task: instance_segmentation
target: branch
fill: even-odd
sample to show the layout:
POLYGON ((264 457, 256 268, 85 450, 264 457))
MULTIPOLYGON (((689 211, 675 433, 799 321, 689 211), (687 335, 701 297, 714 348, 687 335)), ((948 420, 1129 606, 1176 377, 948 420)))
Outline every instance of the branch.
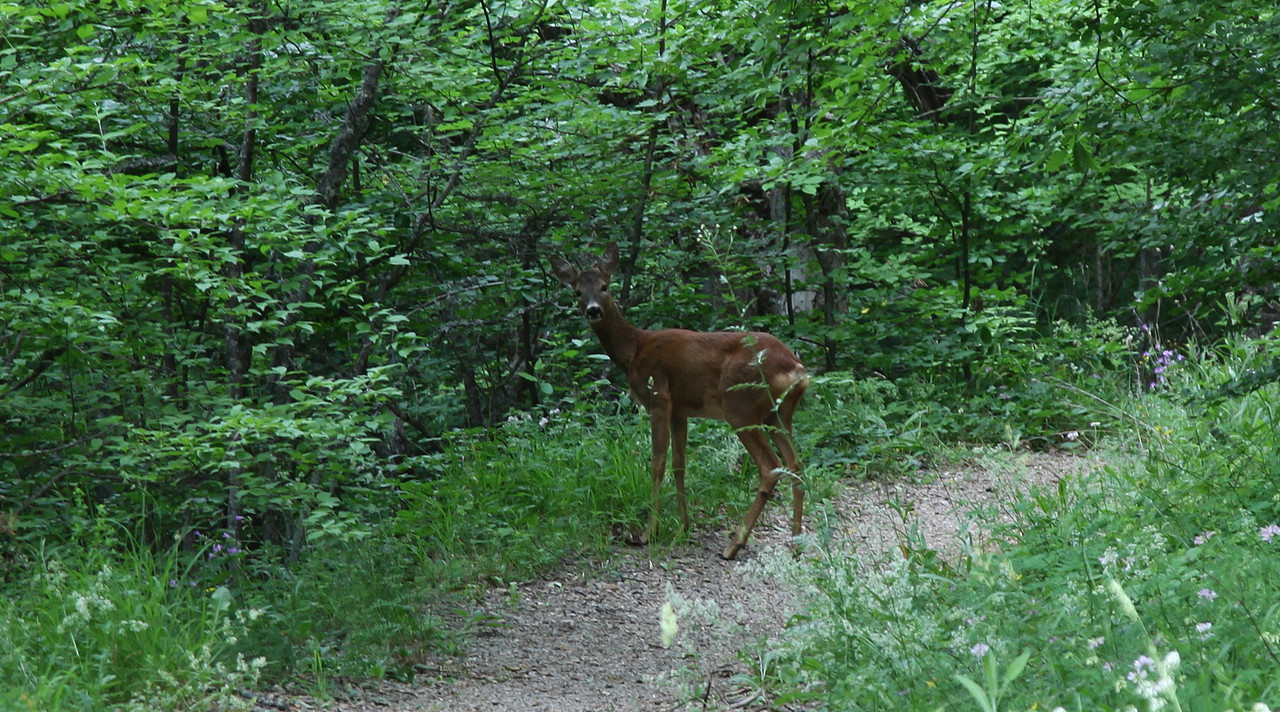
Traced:
POLYGON ((317 186, 315 203, 329 209, 336 206, 340 188, 349 175, 351 157, 367 129, 370 113, 377 98, 377 88, 384 65, 383 60, 375 60, 365 67, 360 86, 347 108, 343 122, 330 149, 328 165, 317 186))
POLYGON ((65 345, 47 349, 38 357, 30 373, 20 381, 10 386, 0 393, 0 399, 11 393, 20 389, 36 379, 52 364, 54 359, 61 355, 68 348, 65 345))

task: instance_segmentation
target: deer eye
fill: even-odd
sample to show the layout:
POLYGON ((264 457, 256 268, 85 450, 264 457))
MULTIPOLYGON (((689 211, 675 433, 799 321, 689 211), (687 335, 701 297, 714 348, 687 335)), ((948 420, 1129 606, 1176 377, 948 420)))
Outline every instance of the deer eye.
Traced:
POLYGON ((601 291, 604 292, 608 292, 609 286, 607 283, 601 286, 601 291))
POLYGON ((575 289, 575 292, 577 296, 581 297, 583 293, 581 289, 575 289))

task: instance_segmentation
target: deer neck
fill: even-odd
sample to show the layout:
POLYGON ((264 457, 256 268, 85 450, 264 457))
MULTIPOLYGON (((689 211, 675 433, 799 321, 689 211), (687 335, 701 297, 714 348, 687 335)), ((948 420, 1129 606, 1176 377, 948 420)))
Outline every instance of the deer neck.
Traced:
POLYGON ((590 325, 610 359, 620 368, 626 372, 636 352, 643 330, 628 323, 613 300, 607 300, 602 305, 603 317, 590 325))

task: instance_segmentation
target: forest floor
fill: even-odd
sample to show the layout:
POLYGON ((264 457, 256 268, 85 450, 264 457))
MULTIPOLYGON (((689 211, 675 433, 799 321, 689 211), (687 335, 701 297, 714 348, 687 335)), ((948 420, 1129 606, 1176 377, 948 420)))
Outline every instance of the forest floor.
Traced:
MULTIPOLYGON (((364 712, 548 710, 558 712, 665 712, 679 710, 759 709, 767 703, 739 679, 750 674, 748 652, 761 640, 780 634, 799 607, 798 593, 752 573, 752 563, 776 555, 788 545, 789 503, 784 499, 767 507, 748 546, 733 563, 720 558, 725 534, 698 530, 686 542, 666 551, 619 547, 610 559, 577 562, 523 587, 488 591, 480 605, 483 622, 472 631, 462 656, 435 661, 436 668, 411 684, 383 682, 346 686, 327 701, 286 695, 263 698, 257 710, 329 709, 338 712, 364 712), (701 612, 684 618, 675 644, 664 648, 658 619, 664 602, 675 599, 682 609, 701 612)), ((916 526, 932 548, 956 551, 957 534, 969 528, 973 511, 1007 515, 1006 504, 1018 490, 1053 487, 1063 477, 1088 473, 1099 465, 1093 458, 1056 453, 1023 453, 990 457, 922 473, 915 480, 850 485, 828 507, 810 507, 807 524, 823 511, 834 512, 844 544, 861 555, 878 556, 898 546, 908 527, 916 526)))

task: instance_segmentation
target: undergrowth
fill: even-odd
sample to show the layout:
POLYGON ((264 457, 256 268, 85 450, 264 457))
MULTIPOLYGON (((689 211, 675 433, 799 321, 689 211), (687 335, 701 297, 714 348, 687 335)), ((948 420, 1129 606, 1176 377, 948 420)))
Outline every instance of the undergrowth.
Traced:
MULTIPOLYGON (((777 705, 806 700, 828 709, 1203 710, 1265 710, 1280 705, 1280 506, 1275 483, 1280 475, 1280 411, 1275 383, 1227 397, 1212 396, 1221 386, 1274 359, 1278 345, 1265 341, 1223 347, 1212 352, 1147 351, 1151 375, 1127 398, 1094 398, 1096 418, 1128 424, 1085 474, 1062 481, 1054 490, 1029 492, 1016 501, 1016 522, 988 522, 994 541, 950 559, 919 541, 907 549, 911 553, 874 561, 850 554, 841 541, 815 542, 803 563, 781 558, 765 566, 766 572, 809 594, 808 607, 780 641, 763 653, 772 663, 756 684, 771 691, 777 705)), ((1062 397, 1079 397, 1080 389, 1068 389, 1062 397)))

